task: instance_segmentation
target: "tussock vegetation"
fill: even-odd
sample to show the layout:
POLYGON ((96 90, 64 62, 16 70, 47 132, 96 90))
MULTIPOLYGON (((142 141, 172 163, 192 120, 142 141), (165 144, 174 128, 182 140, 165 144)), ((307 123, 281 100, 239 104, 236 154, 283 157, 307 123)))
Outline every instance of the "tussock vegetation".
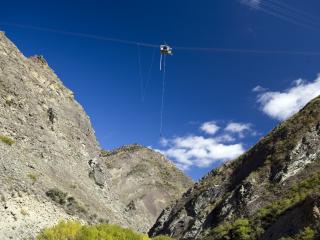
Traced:
POLYGON ((291 237, 284 237, 279 240, 314 240, 316 235, 316 232, 312 229, 310 227, 306 227, 303 232, 300 233, 295 236, 291 237))
MULTIPOLYGON (((150 240, 150 238, 145 235, 137 233, 129 229, 126 229, 116 225, 107 224, 93 225, 92 226, 84 225, 76 221, 61 221, 55 226, 51 228, 47 228, 43 230, 37 238, 37 240, 91 240, 150 240)), ((160 237, 153 238, 153 240, 173 240, 167 237, 159 236, 160 237)))
POLYGON ((60 190, 56 188, 55 188, 48 190, 46 193, 46 195, 50 198, 55 202, 61 205, 64 205, 66 203, 67 193, 63 192, 60 190))
POLYGON ((0 135, 0 141, 10 146, 14 144, 14 140, 6 136, 0 135))
POLYGON ((71 215, 80 214, 87 214, 87 209, 79 202, 73 197, 67 195, 69 194, 62 191, 57 188, 52 188, 54 189, 51 189, 46 192, 46 196, 47 196, 53 201, 62 206, 63 206, 67 213, 71 215))
POLYGON ((37 182, 39 176, 33 173, 28 173, 27 176, 29 177, 33 184, 36 182, 37 182))

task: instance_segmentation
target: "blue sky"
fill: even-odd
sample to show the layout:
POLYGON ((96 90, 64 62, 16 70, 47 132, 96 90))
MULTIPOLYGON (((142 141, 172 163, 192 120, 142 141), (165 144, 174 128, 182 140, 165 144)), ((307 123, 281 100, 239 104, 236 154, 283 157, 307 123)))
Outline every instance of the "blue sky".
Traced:
MULTIPOLYGON (((150 76, 150 81, 145 93, 145 101, 141 100, 140 83, 137 46, 14 27, 4 23, 12 23, 57 29, 64 31, 78 32, 134 41, 160 44, 165 41, 170 45, 179 46, 265 50, 320 52, 320 18, 319 14, 320 2, 316 0, 303 1, 299 0, 235 0, 171 1, 167 0, 161 1, 140 0, 136 1, 76 1, 32 1, 8 1, 1 4, 0 15, 0 27, 26 56, 42 54, 67 87, 74 91, 76 98, 84 107, 91 119, 102 147, 111 149, 124 144, 139 143, 159 149, 192 177, 197 179, 222 162, 233 158, 250 147, 280 121, 290 116, 309 100, 320 93, 320 81, 317 76, 320 71, 319 63, 320 55, 273 54, 178 50, 174 48, 174 55, 167 58, 167 70, 163 130, 162 139, 159 134, 162 81, 159 66, 159 52, 156 48, 154 63, 150 76)), ((141 47, 141 72, 146 82, 154 49, 141 47)))

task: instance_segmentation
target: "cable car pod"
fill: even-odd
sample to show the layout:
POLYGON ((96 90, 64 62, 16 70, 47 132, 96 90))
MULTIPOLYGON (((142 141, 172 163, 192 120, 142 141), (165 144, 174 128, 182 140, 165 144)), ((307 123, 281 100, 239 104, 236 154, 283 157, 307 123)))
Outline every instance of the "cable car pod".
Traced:
POLYGON ((160 45, 160 53, 164 55, 173 55, 172 50, 172 48, 168 45, 160 45))

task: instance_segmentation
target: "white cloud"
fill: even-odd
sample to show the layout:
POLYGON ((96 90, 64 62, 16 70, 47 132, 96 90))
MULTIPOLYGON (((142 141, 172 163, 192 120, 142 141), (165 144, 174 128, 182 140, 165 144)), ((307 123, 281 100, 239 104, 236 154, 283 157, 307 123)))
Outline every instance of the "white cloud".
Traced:
POLYGON ((245 132, 251 132, 251 124, 247 123, 240 123, 232 122, 228 124, 225 129, 226 132, 235 133, 239 135, 239 137, 244 137, 245 132))
POLYGON ((220 163, 229 160, 234 159, 240 155, 245 151, 243 140, 246 135, 254 136, 256 133, 252 128, 252 124, 248 123, 243 123, 231 122, 223 126, 222 124, 217 125, 216 121, 211 121, 200 124, 199 130, 204 133, 211 136, 191 135, 180 137, 179 136, 171 138, 161 138, 160 143, 163 149, 157 150, 163 154, 169 159, 173 161, 180 169, 187 170, 193 167, 197 167, 202 168, 207 167, 215 163, 220 163))
POLYGON ((221 128, 213 121, 209 122, 206 122, 201 125, 200 129, 204 132, 211 135, 213 135, 221 128))
POLYGON ((258 85, 251 90, 254 92, 262 92, 267 91, 267 89, 259 85, 258 85))
POLYGON ((252 8, 258 8, 260 5, 262 1, 263 0, 241 0, 241 3, 248 6, 252 8))
POLYGON ((170 148, 161 152, 176 163, 177 166, 183 170, 186 170, 193 166, 200 167, 207 167, 214 163, 228 160, 233 159, 237 157, 245 151, 244 147, 241 143, 233 144, 224 144, 220 143, 213 138, 207 138, 200 136, 189 136, 185 137, 178 137, 173 139, 167 140, 169 144, 170 148))
POLYGON ((292 87, 282 92, 278 91, 271 91, 265 92, 259 95, 257 100, 261 107, 262 111, 272 118, 280 120, 284 120, 296 113, 305 105, 312 99, 320 95, 320 75, 312 82, 306 82, 301 79, 294 81, 292 87))
POLYGON ((162 137, 160 140, 160 144, 165 147, 166 146, 168 145, 168 140, 167 139, 162 137))
POLYGON ((230 134, 229 133, 225 133, 221 135, 216 137, 215 138, 216 141, 221 143, 225 143, 232 142, 236 141, 236 138, 230 134))

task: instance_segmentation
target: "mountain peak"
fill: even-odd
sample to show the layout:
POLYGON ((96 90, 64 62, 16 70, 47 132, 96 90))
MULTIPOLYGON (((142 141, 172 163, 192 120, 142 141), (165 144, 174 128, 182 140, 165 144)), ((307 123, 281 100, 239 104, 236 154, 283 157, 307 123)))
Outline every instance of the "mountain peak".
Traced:
POLYGON ((105 157, 119 153, 127 152, 131 152, 140 150, 148 147, 146 147, 140 144, 134 143, 135 144, 130 144, 121 146, 112 150, 102 150, 101 152, 101 156, 105 157))

